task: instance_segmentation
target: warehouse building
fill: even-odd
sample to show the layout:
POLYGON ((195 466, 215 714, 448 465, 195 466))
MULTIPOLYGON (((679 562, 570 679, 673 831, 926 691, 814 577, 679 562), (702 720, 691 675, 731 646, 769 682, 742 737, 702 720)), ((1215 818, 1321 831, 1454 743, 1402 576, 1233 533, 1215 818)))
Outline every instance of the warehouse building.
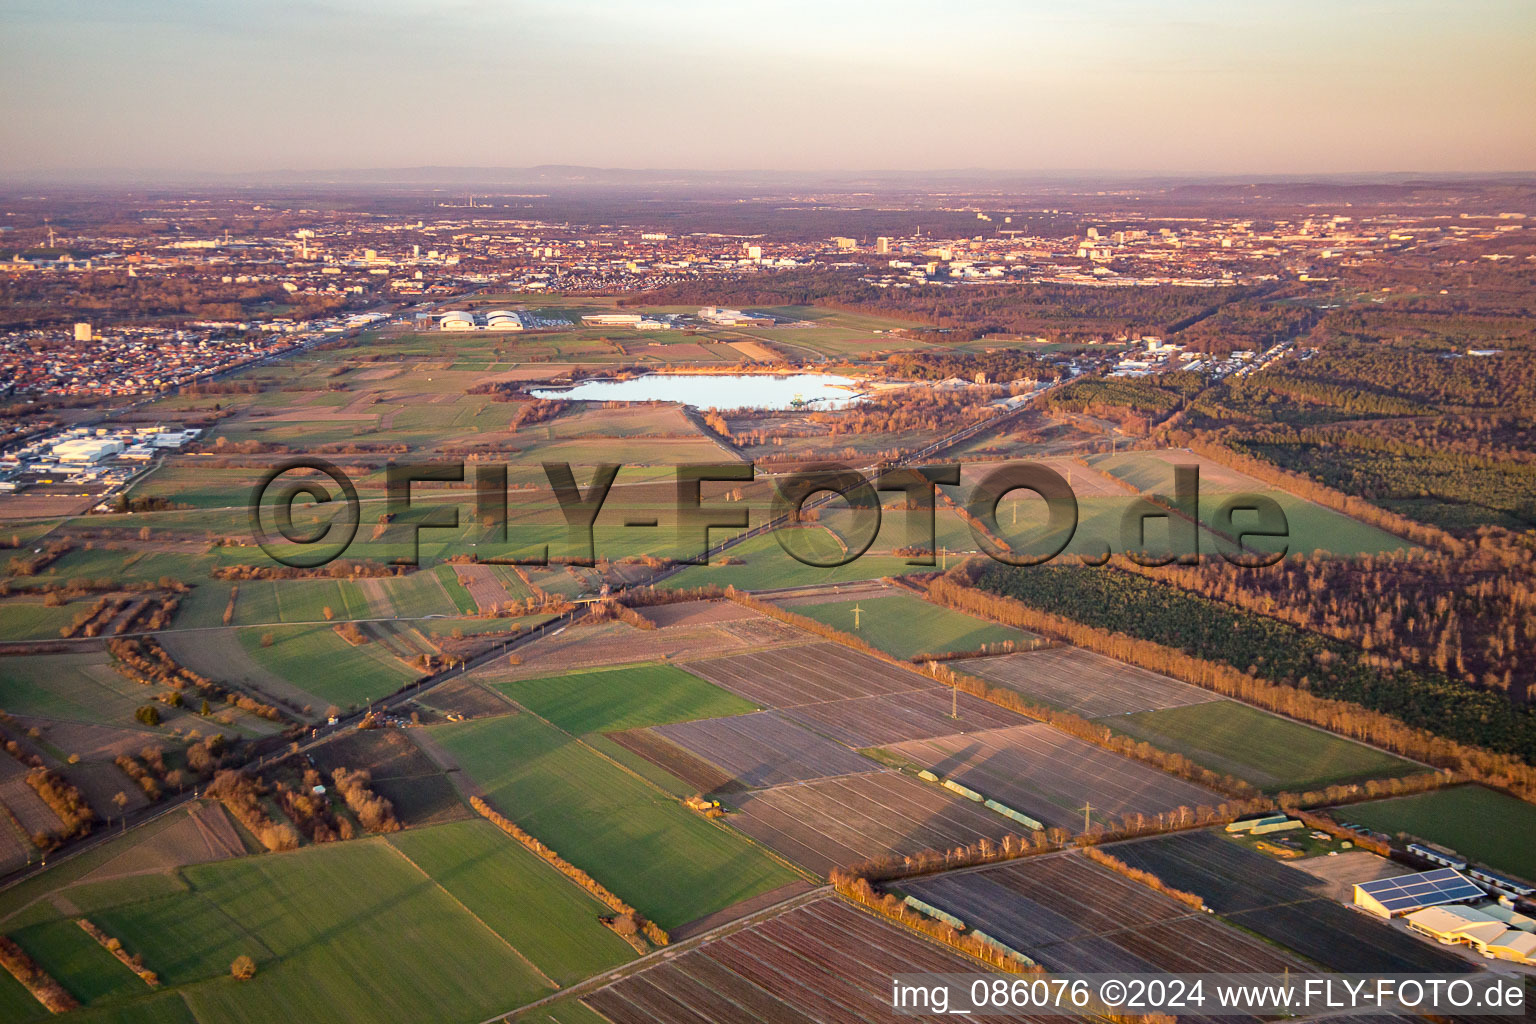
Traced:
POLYGON ((92 437, 87 437, 68 440, 52 446, 51 452, 61 463, 72 464, 97 463, 124 450, 124 443, 120 440, 92 437))
POLYGON ((1473 867, 1468 872, 1469 876, 1486 887, 1514 896, 1529 897, 1536 894, 1536 888, 1525 882, 1497 873, 1485 868, 1473 867))
POLYGON ((1536 935, 1529 929, 1536 926, 1535 920, 1498 907, 1478 908, 1463 906, 1437 906, 1416 911, 1406 916, 1408 927, 1443 944, 1461 944, 1469 946, 1485 957, 1529 965, 1536 964, 1536 935))
POLYGON ((469 313, 460 311, 452 311, 442 315, 439 322, 441 331, 467 331, 474 330, 476 326, 473 315, 469 313))
POLYGON ((1425 860, 1444 866, 1462 870, 1466 869, 1467 861, 1456 853, 1444 847, 1428 843, 1410 843, 1407 847, 1408 852, 1425 860))
POLYGON ((1372 880, 1355 884, 1353 901, 1355 906, 1384 919, 1396 918, 1428 908, 1485 900, 1485 891, 1453 869, 1447 867, 1414 874, 1372 880))
POLYGON ((745 313, 739 310, 711 306, 702 308, 698 312, 698 318, 706 322, 718 326, 733 327, 750 326, 773 327, 777 321, 771 316, 757 314, 745 313))
POLYGON ((587 326, 600 327, 626 327, 637 328, 644 317, 640 314, 604 313, 606 314, 586 314, 581 317, 582 323, 587 326))
POLYGON ((485 313, 485 326, 487 330, 496 331, 521 331, 526 327, 520 314, 514 311, 497 309, 485 313))

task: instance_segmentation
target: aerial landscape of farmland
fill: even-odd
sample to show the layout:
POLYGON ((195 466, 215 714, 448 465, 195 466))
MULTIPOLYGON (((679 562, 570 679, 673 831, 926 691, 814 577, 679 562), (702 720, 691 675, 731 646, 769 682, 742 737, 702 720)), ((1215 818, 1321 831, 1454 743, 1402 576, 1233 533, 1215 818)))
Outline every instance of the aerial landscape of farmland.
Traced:
POLYGON ((296 2, 115 5, 21 1, 0 8, 0 767, 0 1024, 857 1024, 980 1017, 1101 1024, 1444 1024, 1529 1017, 1536 978, 1536 133, 1528 112, 1536 7, 1509 0, 1438 4, 841 4, 296 2))

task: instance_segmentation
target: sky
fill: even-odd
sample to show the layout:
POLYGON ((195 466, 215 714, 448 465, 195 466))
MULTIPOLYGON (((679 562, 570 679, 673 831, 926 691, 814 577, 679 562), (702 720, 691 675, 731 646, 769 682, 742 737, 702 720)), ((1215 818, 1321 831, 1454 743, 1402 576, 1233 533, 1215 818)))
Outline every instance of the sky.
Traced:
POLYGON ((227 173, 424 166, 507 167, 559 164, 636 168, 823 170, 965 168, 1195 174, 1531 171, 1536 162, 1536 4, 1528 0, 1163 0, 966 0, 962 3, 832 0, 0 0, 0 177, 45 179, 49 171, 227 173))

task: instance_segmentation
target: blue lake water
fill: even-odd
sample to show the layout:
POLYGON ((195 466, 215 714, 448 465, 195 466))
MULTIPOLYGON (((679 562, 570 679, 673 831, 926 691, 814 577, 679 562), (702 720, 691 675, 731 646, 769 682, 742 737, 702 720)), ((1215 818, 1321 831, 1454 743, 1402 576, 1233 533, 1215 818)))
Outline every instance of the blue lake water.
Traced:
POLYGON ((862 400, 862 386, 854 379, 830 374, 804 374, 781 376, 762 374, 650 374, 622 381, 590 380, 565 389, 540 389, 529 392, 536 398, 592 401, 673 402, 699 408, 745 408, 779 410, 795 408, 827 409, 840 408, 862 400))

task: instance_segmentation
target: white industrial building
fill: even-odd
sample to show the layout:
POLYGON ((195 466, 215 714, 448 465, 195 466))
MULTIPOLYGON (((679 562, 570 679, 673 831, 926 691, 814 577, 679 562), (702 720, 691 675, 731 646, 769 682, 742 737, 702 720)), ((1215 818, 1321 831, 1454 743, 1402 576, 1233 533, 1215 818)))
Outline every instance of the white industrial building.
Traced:
POLYGON ((485 313, 485 329, 495 331, 520 331, 525 329, 525 325, 520 313, 506 310, 493 310, 485 313))
POLYGON ((93 463, 101 461, 124 450, 125 445, 121 440, 93 437, 83 437, 63 441, 52 446, 51 452, 61 463, 93 463))
POLYGON ((739 310, 711 306, 702 308, 698 312, 699 319, 718 326, 773 326, 776 322, 772 316, 745 313, 739 310))
POLYGON ((584 324, 591 326, 638 327, 643 318, 641 314, 593 314, 583 315, 581 319, 584 324))
POLYGON ((446 331, 468 331, 473 330, 477 327, 472 313, 458 311, 444 313, 440 318, 440 329, 446 331))

